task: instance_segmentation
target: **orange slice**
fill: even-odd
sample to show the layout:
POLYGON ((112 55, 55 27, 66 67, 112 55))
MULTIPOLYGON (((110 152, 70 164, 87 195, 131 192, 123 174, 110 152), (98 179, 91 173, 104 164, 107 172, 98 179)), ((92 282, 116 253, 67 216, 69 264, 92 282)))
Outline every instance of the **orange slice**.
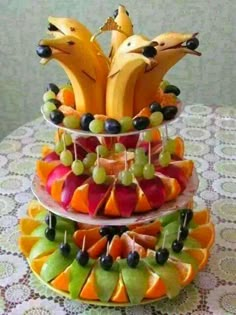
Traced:
MULTIPOLYGON (((133 251, 133 240, 127 233, 123 233, 121 237, 122 247, 122 255, 123 257, 127 257, 130 252, 133 251)), ((135 242, 134 245, 134 250, 138 252, 141 258, 146 256, 146 251, 144 247, 135 242)))
POLYGON ((173 106, 177 103, 176 96, 174 94, 170 93, 164 93, 162 98, 161 105, 163 107, 171 105, 173 106))
POLYGON ((159 221, 154 221, 153 223, 145 224, 141 226, 136 227, 132 230, 135 232, 141 234, 149 235, 154 236, 156 236, 161 229, 161 225, 159 221))
POLYGON ((127 303, 129 302, 126 290, 121 274, 120 273, 119 278, 117 285, 111 298, 112 303, 113 302, 120 303, 127 303))
POLYGON ((63 178, 64 179, 55 180, 52 185, 51 188, 51 195, 53 199, 59 203, 61 202, 61 195, 65 179, 63 178))
POLYGON ((175 178, 171 178, 164 175, 160 173, 156 173, 157 176, 160 177, 161 180, 164 185, 165 190, 166 194, 166 201, 170 201, 177 198, 181 191, 181 187, 179 183, 175 178))
POLYGON ((37 202, 39 201, 33 200, 29 203, 28 207, 28 211, 27 211, 29 216, 32 218, 33 218, 39 214, 40 213, 44 211, 45 211, 45 207, 44 209, 42 205, 39 204, 41 203, 37 202))
POLYGON ((146 196, 142 190, 137 186, 138 188, 137 187, 138 193, 138 201, 136 205, 135 212, 145 212, 150 210, 151 208, 151 207, 146 196))
POLYGON ((208 249, 205 248, 203 249, 196 248, 188 249, 187 248, 183 251, 185 251, 190 255, 197 260, 198 264, 199 271, 200 270, 202 270, 204 268, 208 261, 209 256, 209 252, 208 249))
POLYGON ((105 206, 104 213, 106 215, 118 217, 120 216, 120 212, 115 199, 115 186, 114 186, 107 201, 105 206))
POLYGON ((145 248, 149 248, 154 249, 156 244, 156 237, 148 235, 140 234, 133 231, 128 231, 127 233, 132 239, 134 238, 136 242, 145 248))
POLYGON ((173 261, 171 262, 175 265, 179 272, 180 280, 180 284, 184 286, 185 286, 191 282, 194 278, 195 277, 195 273, 193 268, 191 264, 184 263, 179 261, 173 261))
POLYGON ((136 114, 134 118, 141 116, 149 117, 151 115, 149 107, 144 107, 137 115, 136 114))
POLYGON ((173 161, 170 163, 178 167, 183 171, 184 175, 188 178, 192 175, 192 171, 193 171, 194 164, 192 160, 184 160, 180 161, 173 161))
POLYGON ((67 88, 62 88, 57 95, 57 99, 63 104, 68 106, 73 107, 75 106, 75 101, 74 94, 72 90, 67 88))
POLYGON ((209 209, 205 209, 201 211, 194 211, 193 215, 193 219, 196 224, 200 225, 204 224, 209 223, 210 217, 210 213, 209 209))
POLYGON ((155 100, 160 104, 161 104, 164 94, 163 90, 160 88, 158 88, 158 89, 155 96, 155 100))
POLYGON ((70 267, 68 267, 65 271, 58 275, 51 283, 52 286, 57 289, 63 291, 67 292, 69 291, 70 273, 70 267))
POLYGON ((105 250, 107 242, 107 237, 105 236, 103 237, 90 247, 88 250, 89 257, 93 258, 94 259, 98 258, 102 253, 105 250))
POLYGON ((82 114, 73 108, 67 105, 61 105, 59 108, 60 111, 63 112, 64 116, 77 116, 75 117, 80 118, 82 114))
POLYGON ((33 231, 34 229, 40 225, 41 225, 41 222, 27 217, 28 218, 24 218, 20 219, 20 223, 19 224, 20 230, 23 234, 30 235, 33 231))
POLYGON ((88 193, 89 185, 86 183, 77 188, 74 193, 70 204, 73 209, 79 212, 84 213, 88 213, 88 193))
POLYGON ((95 279, 95 275, 94 268, 91 273, 83 287, 80 294, 80 298, 88 300, 99 300, 98 296, 96 292, 95 279))
POLYGON ((145 298, 147 298, 152 299, 161 297, 165 295, 166 293, 166 288, 164 283, 160 277, 156 274, 151 272, 150 273, 148 280, 148 289, 145 294, 145 298))
POLYGON ((76 230, 73 236, 74 239, 76 244, 81 248, 82 248, 83 240, 85 236, 85 248, 86 250, 95 244, 95 243, 101 239, 101 236, 99 232, 100 227, 97 227, 92 229, 86 230, 87 229, 81 230, 76 230))
POLYGON ((53 152, 52 148, 46 145, 44 145, 41 150, 41 152, 42 158, 43 158, 49 154, 49 153, 53 152))
POLYGON ((37 237, 28 235, 21 235, 18 241, 19 247, 22 253, 27 257, 29 256, 31 250, 34 245, 40 238, 41 237, 37 237))
POLYGON ((112 239, 112 240, 109 247, 109 254, 113 257, 114 261, 117 257, 121 256, 122 247, 122 243, 119 236, 117 235, 115 235, 112 239))
POLYGON ((212 246, 215 239, 215 232, 214 225, 211 223, 206 223, 208 224, 201 225, 194 229, 190 230, 189 236, 193 237, 195 239, 201 244, 202 248, 208 248, 208 249, 212 246))
POLYGON ((176 137, 175 140, 175 155, 180 158, 183 158, 185 149, 184 142, 182 138, 180 137, 176 137))
POLYGON ((45 184, 46 184, 47 179, 49 175, 61 162, 59 160, 48 162, 40 160, 39 159, 36 163, 36 172, 38 176, 44 185, 45 184))
POLYGON ((50 255, 45 255, 47 256, 43 256, 39 258, 33 260, 31 264, 31 267, 33 270, 34 271, 38 274, 40 274, 42 268, 44 264, 48 259, 50 255))

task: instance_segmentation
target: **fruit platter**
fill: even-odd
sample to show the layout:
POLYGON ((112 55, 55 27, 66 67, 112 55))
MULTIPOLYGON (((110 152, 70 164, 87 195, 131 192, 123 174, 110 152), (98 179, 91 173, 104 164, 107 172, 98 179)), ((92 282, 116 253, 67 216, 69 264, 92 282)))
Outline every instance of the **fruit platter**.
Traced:
POLYGON ((202 55, 196 50, 199 45, 198 33, 164 33, 151 39, 143 35, 135 34, 129 13, 123 5, 119 5, 113 16, 108 18, 97 32, 93 33, 84 25, 75 19, 48 17, 48 38, 40 40, 36 52, 43 66, 53 60, 57 61, 67 75, 69 82, 61 86, 50 82, 43 96, 42 115, 49 124, 56 128, 53 146, 46 145, 42 146, 41 158, 36 161, 36 168, 32 183, 32 191, 36 199, 29 204, 27 216, 20 219, 19 248, 25 256, 32 271, 43 283, 58 294, 86 303, 110 306, 127 306, 149 303, 164 298, 174 298, 189 284, 206 265, 214 238, 214 226, 210 220, 210 210, 194 211, 193 198, 198 188, 198 177, 193 161, 186 158, 184 140, 178 136, 170 137, 168 125, 181 114, 184 105, 179 98, 180 89, 163 78, 167 72, 186 55, 202 55), (111 45, 109 55, 105 54, 98 41, 98 35, 111 34, 111 45))

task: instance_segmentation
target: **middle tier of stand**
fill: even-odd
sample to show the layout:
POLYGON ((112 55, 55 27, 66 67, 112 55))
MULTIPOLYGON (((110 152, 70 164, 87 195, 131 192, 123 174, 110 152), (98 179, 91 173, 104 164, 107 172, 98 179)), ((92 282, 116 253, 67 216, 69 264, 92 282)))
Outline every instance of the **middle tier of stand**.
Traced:
POLYGON ((41 186, 39 178, 35 175, 33 179, 31 188, 33 193, 40 203, 47 209, 53 213, 61 217, 64 217, 71 220, 82 223, 94 225, 117 225, 115 226, 124 225, 139 224, 151 221, 160 217, 165 214, 170 213, 182 208, 185 208, 189 202, 195 194, 198 188, 199 182, 197 174, 194 167, 193 173, 191 177, 188 182, 186 189, 174 201, 168 202, 163 205, 158 209, 144 213, 140 214, 136 214, 129 217, 121 217, 117 218, 113 217, 98 216, 92 217, 87 214, 85 214, 73 211, 71 208, 65 209, 62 206, 52 199, 52 197, 48 194, 43 186, 41 186))

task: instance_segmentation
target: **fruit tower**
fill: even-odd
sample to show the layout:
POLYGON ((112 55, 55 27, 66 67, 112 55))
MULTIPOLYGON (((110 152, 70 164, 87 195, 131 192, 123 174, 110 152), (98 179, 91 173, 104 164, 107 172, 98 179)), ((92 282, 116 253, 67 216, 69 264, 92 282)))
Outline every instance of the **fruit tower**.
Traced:
POLYGON ((193 196, 197 189, 198 181, 193 162, 184 158, 184 141, 179 137, 169 138, 167 125, 181 113, 183 105, 179 99, 180 89, 163 80, 167 71, 187 54, 200 55, 196 50, 199 44, 197 34, 167 33, 157 36, 151 40, 144 36, 133 33, 133 26, 126 8, 122 4, 94 35, 81 23, 74 19, 49 17, 48 30, 52 37, 40 40, 37 52, 43 65, 54 59, 62 66, 69 78, 69 83, 60 87, 50 83, 43 97, 44 103, 41 109, 44 118, 56 128, 54 147, 42 147, 42 158, 36 162, 36 173, 31 187, 37 200, 30 203, 27 217, 21 219, 19 245, 35 275, 48 286, 60 294, 85 302, 109 305, 125 305, 147 303, 166 297, 173 298, 187 285, 191 282, 207 262, 210 248, 214 240, 214 227, 210 220, 209 210, 193 211, 193 196), (111 31, 111 48, 109 56, 105 55, 97 40, 98 35, 111 31))

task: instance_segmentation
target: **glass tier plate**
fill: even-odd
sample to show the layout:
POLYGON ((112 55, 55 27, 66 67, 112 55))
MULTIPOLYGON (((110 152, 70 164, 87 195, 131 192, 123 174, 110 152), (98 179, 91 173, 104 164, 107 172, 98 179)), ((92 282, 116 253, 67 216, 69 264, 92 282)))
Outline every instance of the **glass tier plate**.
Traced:
POLYGON ((188 203, 197 191, 199 182, 197 174, 194 167, 193 173, 191 177, 185 190, 174 201, 166 202, 163 206, 156 210, 150 211, 146 213, 133 215, 127 218, 122 217, 116 218, 104 216, 100 215, 101 216, 92 217, 87 214, 76 212, 70 208, 66 210, 59 204, 55 201, 52 198, 46 191, 44 187, 40 183, 40 179, 35 175, 33 179, 31 188, 33 193, 38 200, 45 208, 59 216, 64 217, 77 222, 89 224, 94 225, 117 225, 115 226, 124 225, 139 224, 150 221, 162 216, 162 215, 176 211, 178 209, 186 207, 188 203))
MULTIPOLYGON (((110 137, 115 137, 126 136, 131 135, 138 134, 141 132, 148 131, 146 130, 156 129, 157 127, 149 128, 148 128, 144 130, 137 130, 124 133, 115 134, 111 134, 105 133, 96 134, 86 131, 75 129, 67 128, 60 124, 58 125, 54 123, 47 117, 46 116, 43 111, 43 105, 41 108, 41 112, 43 116, 43 117, 49 124, 55 128, 59 128, 75 135, 76 136, 91 136, 110 137)), ((178 118, 183 111, 184 107, 183 103, 181 102, 180 102, 176 104, 178 111, 174 119, 166 121, 163 122, 159 127, 163 126, 172 122, 178 118)))

